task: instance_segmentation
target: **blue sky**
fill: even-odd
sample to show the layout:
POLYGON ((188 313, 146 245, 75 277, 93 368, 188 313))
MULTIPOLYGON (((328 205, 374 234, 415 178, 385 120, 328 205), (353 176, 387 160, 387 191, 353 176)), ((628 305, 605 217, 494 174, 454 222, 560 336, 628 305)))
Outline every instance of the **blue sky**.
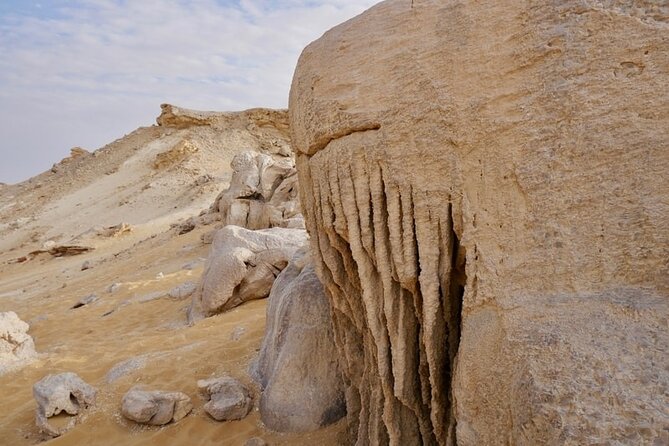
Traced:
POLYGON ((43 171, 68 154, 71 147, 82 146, 92 151, 140 126, 152 125, 162 102, 203 110, 239 110, 256 106, 285 107, 292 73, 301 49, 328 29, 372 6, 376 0, 67 0, 0 0, 0 182, 13 183, 43 171))

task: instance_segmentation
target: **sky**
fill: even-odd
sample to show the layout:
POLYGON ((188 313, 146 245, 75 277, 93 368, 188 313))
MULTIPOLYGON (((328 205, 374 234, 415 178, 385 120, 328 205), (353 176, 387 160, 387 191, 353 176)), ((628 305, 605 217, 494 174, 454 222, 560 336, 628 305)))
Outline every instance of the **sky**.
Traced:
POLYGON ((80 146, 92 151, 140 127, 154 124, 162 102, 202 110, 232 111, 255 107, 285 108, 294 67, 302 49, 330 28, 364 11, 379 0, 41 0, 0 0, 0 182, 15 183, 42 172, 69 154, 70 147, 80 146))

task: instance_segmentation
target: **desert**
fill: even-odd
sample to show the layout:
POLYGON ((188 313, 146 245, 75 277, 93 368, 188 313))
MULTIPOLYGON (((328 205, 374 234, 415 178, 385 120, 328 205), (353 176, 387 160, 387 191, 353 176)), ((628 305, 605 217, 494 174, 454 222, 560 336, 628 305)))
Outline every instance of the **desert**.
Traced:
POLYGON ((242 111, 203 111, 162 103, 154 125, 141 127, 96 150, 73 146, 70 155, 34 178, 0 187, 0 381, 5 412, 0 422, 2 444, 245 445, 669 445, 669 90, 669 7, 646 1, 483 2, 386 0, 334 27, 304 48, 295 67, 286 109, 253 108, 242 111))

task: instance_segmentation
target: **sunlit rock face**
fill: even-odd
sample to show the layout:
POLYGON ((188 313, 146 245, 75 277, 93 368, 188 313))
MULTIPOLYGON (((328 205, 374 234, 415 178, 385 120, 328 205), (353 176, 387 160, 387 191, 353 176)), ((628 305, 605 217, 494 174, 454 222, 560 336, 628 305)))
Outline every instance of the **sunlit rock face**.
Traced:
POLYGON ((298 170, 301 201, 317 271, 330 299, 335 337, 347 385, 347 407, 352 438, 359 444, 576 444, 606 442, 669 442, 669 391, 669 264, 669 51, 669 11, 650 2, 594 1, 467 2, 390 0, 333 29, 304 50, 295 73, 290 100, 290 122, 298 170))

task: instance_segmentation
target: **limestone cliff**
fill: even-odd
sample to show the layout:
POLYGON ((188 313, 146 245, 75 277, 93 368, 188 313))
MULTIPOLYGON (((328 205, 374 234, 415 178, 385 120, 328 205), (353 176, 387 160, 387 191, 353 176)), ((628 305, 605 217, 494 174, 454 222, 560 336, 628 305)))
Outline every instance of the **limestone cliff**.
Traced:
POLYGON ((290 97, 290 125, 297 158, 301 200, 318 273, 330 297, 336 343, 343 358, 351 433, 358 444, 556 444, 669 442, 669 358, 669 180, 669 10, 651 1, 596 0, 479 2, 389 0, 330 31, 303 51, 296 71, 290 97))

